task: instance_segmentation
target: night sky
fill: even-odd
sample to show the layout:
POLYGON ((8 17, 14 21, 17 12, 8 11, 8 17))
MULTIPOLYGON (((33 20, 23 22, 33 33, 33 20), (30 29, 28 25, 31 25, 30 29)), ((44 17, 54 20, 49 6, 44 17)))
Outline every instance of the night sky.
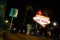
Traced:
POLYGON ((60 7, 59 9, 59 2, 55 0, 53 1, 49 0, 51 1, 47 0, 42 1, 44 0, 28 0, 30 1, 26 0, 9 0, 8 2, 7 0, 6 11, 6 16, 5 14, 6 18, 6 19, 11 20, 11 17, 9 17, 10 10, 11 8, 15 8, 19 9, 19 13, 17 18, 16 19, 15 17, 13 22, 17 25, 19 25, 23 23, 24 15, 26 11, 26 8, 24 8, 28 5, 31 5, 34 9, 34 11, 32 12, 28 12, 27 16, 25 17, 27 17, 26 20, 27 23, 32 23, 32 21, 33 23, 32 18, 35 14, 35 13, 37 10, 45 8, 50 9, 48 14, 49 14, 50 19, 51 17, 51 21, 54 20, 52 21, 56 21, 60 24, 59 22, 60 18, 59 11, 60 7))

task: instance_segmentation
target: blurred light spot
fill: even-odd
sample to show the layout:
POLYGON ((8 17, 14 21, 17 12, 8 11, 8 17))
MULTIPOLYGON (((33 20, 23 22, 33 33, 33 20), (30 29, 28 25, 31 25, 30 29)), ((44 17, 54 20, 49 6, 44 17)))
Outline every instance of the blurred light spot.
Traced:
POLYGON ((12 29, 15 31, 16 29, 17 28, 12 29))
POLYGON ((8 23, 8 20, 5 20, 5 23, 8 23))
POLYGON ((23 30, 23 34, 25 31, 26 30, 23 30))

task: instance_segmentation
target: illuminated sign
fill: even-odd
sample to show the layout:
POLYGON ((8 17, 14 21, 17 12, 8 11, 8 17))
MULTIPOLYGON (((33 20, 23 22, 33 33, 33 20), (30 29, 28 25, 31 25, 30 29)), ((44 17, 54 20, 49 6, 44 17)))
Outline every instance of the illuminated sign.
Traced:
POLYGON ((34 18, 32 19, 38 23, 43 26, 44 25, 50 24, 50 22, 49 17, 41 16, 43 15, 39 16, 41 15, 35 15, 37 16, 33 17, 34 18))

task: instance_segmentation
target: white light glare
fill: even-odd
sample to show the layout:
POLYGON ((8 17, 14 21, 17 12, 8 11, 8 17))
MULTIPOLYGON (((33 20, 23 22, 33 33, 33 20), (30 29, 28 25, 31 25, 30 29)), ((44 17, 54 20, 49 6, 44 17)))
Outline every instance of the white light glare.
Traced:
POLYGON ((57 26, 57 23, 55 22, 54 21, 53 26, 57 26))
POLYGON ((5 20, 5 23, 8 23, 8 20, 5 20))

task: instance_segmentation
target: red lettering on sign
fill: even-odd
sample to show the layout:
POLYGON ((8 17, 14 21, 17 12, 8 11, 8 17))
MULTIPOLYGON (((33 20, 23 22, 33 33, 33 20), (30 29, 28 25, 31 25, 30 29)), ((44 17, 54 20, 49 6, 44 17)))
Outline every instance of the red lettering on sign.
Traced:
POLYGON ((45 20, 42 20, 40 21, 48 24, 49 23, 45 20))
POLYGON ((40 19, 35 19, 36 21, 40 21, 40 19))

